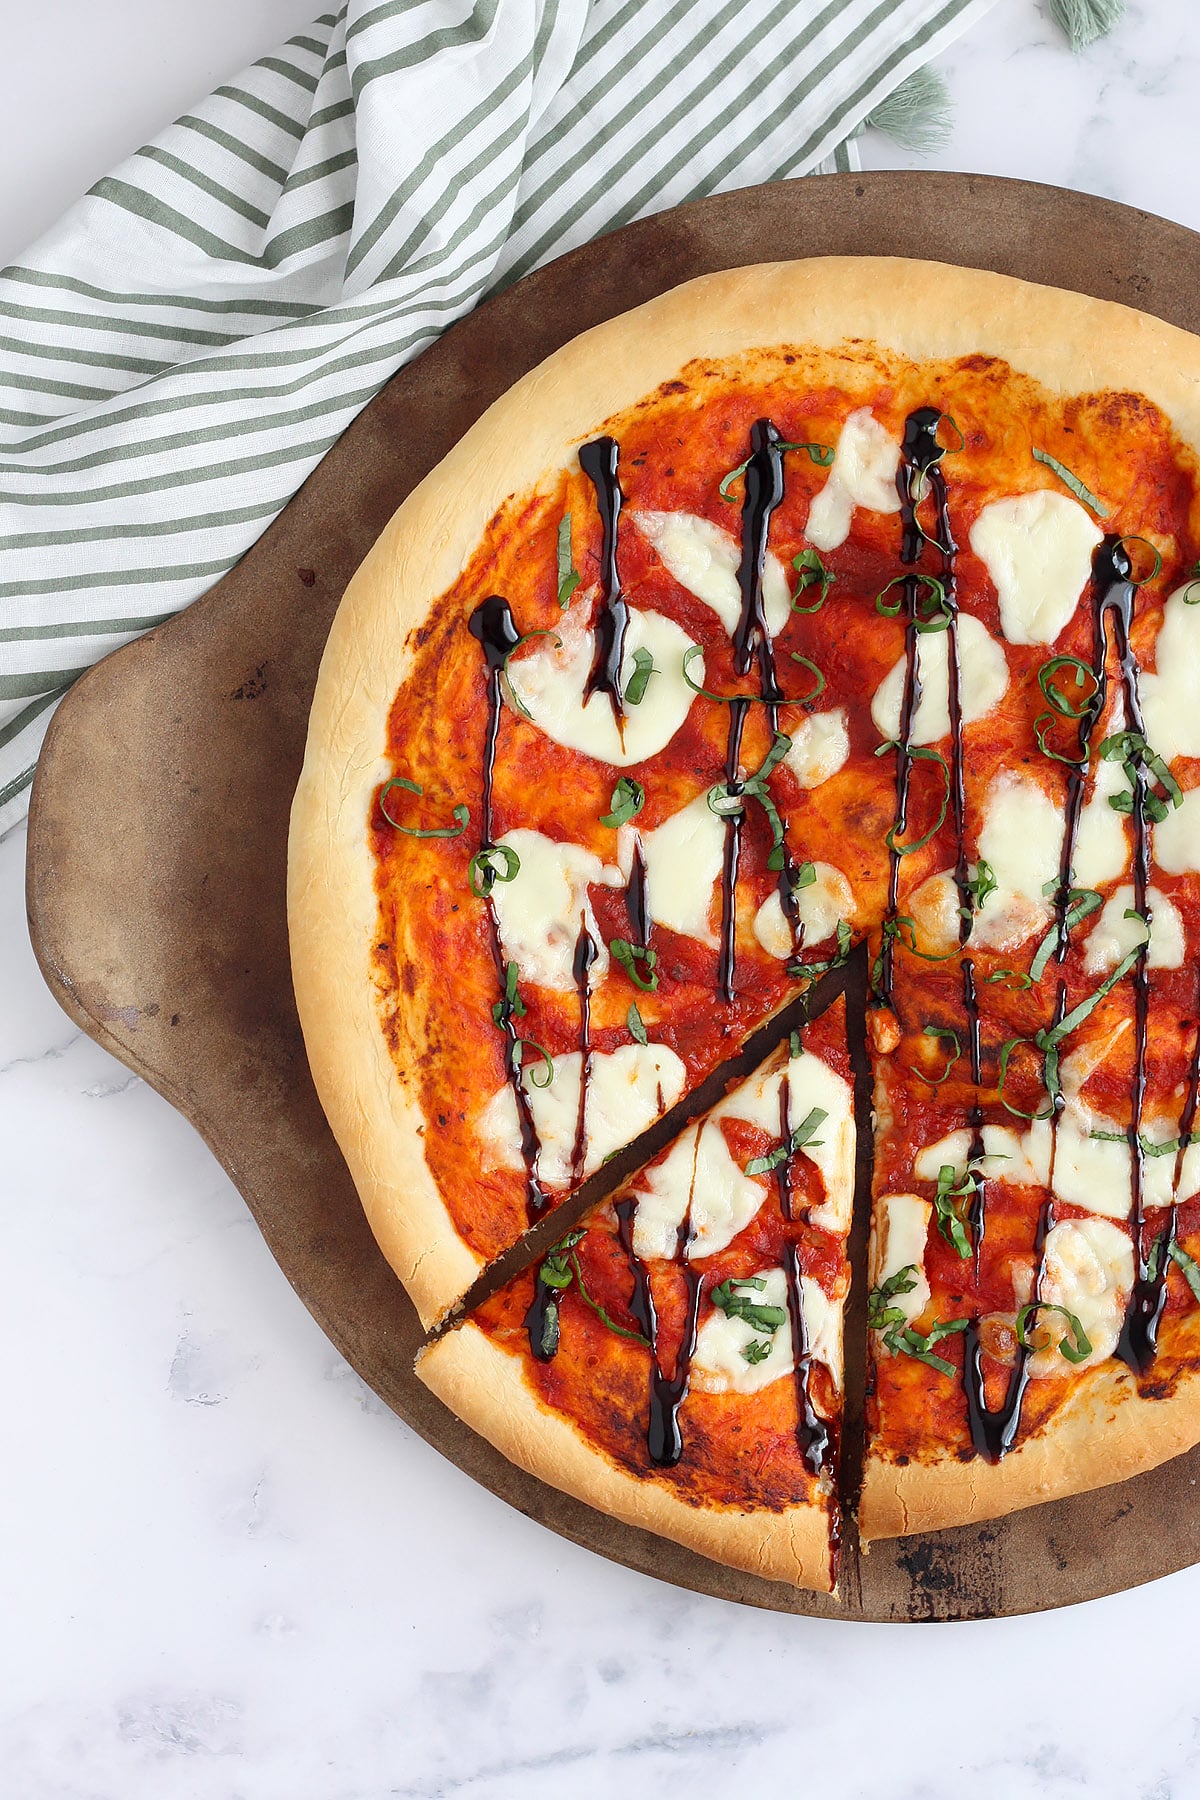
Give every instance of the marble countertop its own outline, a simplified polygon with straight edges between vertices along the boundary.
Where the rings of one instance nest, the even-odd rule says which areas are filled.
[[[749,1794],[823,1793],[866,1800],[1177,1800],[1200,1795],[1200,1701],[1190,1652],[1200,1568],[1117,1597],[1038,1617],[935,1629],[841,1625],[755,1612],[663,1587],[559,1540],[478,1488],[384,1409],[330,1346],[280,1275],[234,1189],[190,1128],[158,1096],[70,1026],[40,982],[23,921],[24,827],[0,842],[0,1124],[3,1144],[5,1475],[0,1484],[0,1792],[17,1800],[374,1800],[403,1796],[549,1800],[704,1781]],[[863,141],[866,165],[958,168],[1027,177],[1113,196],[1200,228],[1196,109],[1200,17],[1190,0],[1134,4],[1116,35],[1074,60],[1032,0],[1003,0],[942,62],[958,112],[953,138],[930,158],[905,157],[873,133]],[[194,9],[141,0],[45,0],[6,23],[0,166],[22,174],[0,193],[0,260],[15,251],[83,187],[195,95],[309,20],[312,0],[216,0]]]

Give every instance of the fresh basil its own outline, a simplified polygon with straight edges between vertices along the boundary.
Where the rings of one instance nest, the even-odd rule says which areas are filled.
[[[1020,990],[1030,988],[1033,984],[1032,974],[1007,968],[1003,968],[987,976],[986,981],[991,984],[1002,983],[1006,986]]]
[[[779,442],[775,447],[782,453],[801,450],[807,452],[811,461],[819,467],[828,467],[833,464],[835,453],[833,448],[819,443],[803,442]],[[733,503],[734,497],[730,490],[733,482],[744,474],[752,458],[747,458],[741,465],[730,471],[722,478],[718,490],[722,498]]]
[[[539,637],[552,637],[557,648],[562,648],[562,638],[549,629],[532,631],[521,636],[509,649],[503,660],[501,672],[505,680],[508,696],[512,704],[519,714],[528,720],[532,720],[532,715],[514,688],[509,671],[509,664],[514,654],[525,644]]]
[[[570,511],[563,514],[557,533],[557,597],[560,608],[566,610],[581,578],[573,565],[572,552],[572,526]]]
[[[897,617],[905,603],[903,595],[893,603],[887,603],[885,598],[891,589],[899,585],[907,588],[908,583],[916,584],[914,607],[914,622],[918,633],[929,634],[947,630],[953,615],[953,606],[942,580],[923,574],[910,573],[893,577],[876,596],[876,609],[882,616]]]
[[[629,978],[639,989],[649,992],[658,990],[659,977],[656,971],[657,954],[654,950],[635,945],[622,938],[611,939],[608,946],[610,953]],[[639,963],[646,965],[644,975],[638,968]]]
[[[1098,749],[1102,760],[1119,762],[1130,785],[1129,789],[1110,796],[1109,805],[1120,814],[1132,814],[1138,785],[1141,781],[1144,814],[1153,822],[1159,823],[1166,818],[1171,807],[1179,807],[1184,794],[1164,759],[1154,751],[1141,734],[1131,730],[1123,730],[1104,739]],[[1165,794],[1160,796],[1150,784],[1156,780]]]
[[[648,1043],[647,1031],[636,1002],[631,1002],[626,1015],[626,1024],[631,1037],[639,1044],[645,1047]]]
[[[713,1305],[731,1318],[740,1318],[754,1330],[769,1336],[785,1323],[788,1315],[785,1308],[758,1302],[738,1290],[762,1291],[767,1284],[762,1277],[728,1278],[712,1289],[709,1297]]]
[[[392,789],[399,789],[423,798],[424,791],[421,786],[404,777],[392,777],[382,786],[378,802],[380,811],[388,824],[398,831],[417,838],[454,838],[461,835],[469,822],[469,808],[464,804],[455,805],[451,814],[456,822],[453,826],[434,828],[417,828],[405,824],[393,816],[386,804],[386,797]]]
[[[885,842],[890,851],[901,857],[915,853],[927,845],[939,831],[946,817],[951,789],[950,770],[945,758],[935,750],[913,745],[902,745],[896,740],[887,740],[874,751],[877,757],[891,750],[902,753],[912,761],[921,760],[932,762],[940,768],[944,784],[938,816],[934,823],[921,837],[909,844],[900,844],[895,840],[899,825],[894,823],[885,836]]]
[[[639,782],[629,776],[620,776],[610,798],[610,812],[599,819],[601,824],[612,829],[616,829],[630,822],[642,809],[645,803],[645,790]]]
[[[820,610],[836,577],[823,563],[819,554],[815,549],[806,546],[791,561],[798,578],[796,586],[790,598],[791,609],[798,613],[811,614]],[[820,591],[817,600],[812,605],[799,605],[800,595],[819,583]]]
[[[513,1054],[520,1052],[527,1048],[533,1050],[542,1059],[541,1063],[530,1069],[529,1080],[532,1085],[541,1089],[547,1088],[553,1081],[555,1072],[553,1060],[548,1051],[535,1040],[518,1037],[513,1040]],[[522,1062],[522,1075],[525,1069]]]
[[[823,1141],[816,1138],[815,1133],[824,1123],[828,1116],[826,1109],[813,1107],[799,1126],[793,1129],[788,1140],[779,1144],[768,1153],[751,1159],[745,1166],[745,1175],[752,1176],[771,1173],[793,1153],[803,1148],[823,1147]]]
[[[1103,504],[1072,471],[1051,454],[1035,446],[1031,449],[1033,459],[1051,469],[1071,492],[1099,518],[1104,519],[1109,516]]]
[[[472,857],[468,866],[468,880],[472,892],[476,897],[483,898],[489,894],[497,881],[508,883],[515,878],[520,868],[519,856],[510,846],[494,845],[483,848]]]
[[[964,885],[970,898],[970,911],[980,911],[989,897],[998,890],[998,882],[993,869],[989,862],[981,857],[976,864],[975,873]]]
[[[1045,699],[1060,717],[1077,720],[1087,716],[1099,691],[1099,681],[1093,668],[1081,659],[1072,655],[1056,655],[1041,665],[1037,673],[1038,682]],[[1060,669],[1069,669],[1075,685],[1081,687],[1090,682],[1090,690],[1076,706],[1054,683],[1054,678]]]
[[[508,961],[505,966],[505,990],[503,998],[494,1004],[492,1011],[493,1020],[497,1026],[503,1028],[511,1018],[519,1018],[525,1016],[527,1009],[518,992],[518,964],[514,961]]]
[[[957,1179],[957,1172],[952,1165],[947,1164],[940,1166],[934,1201],[938,1227],[941,1234],[963,1260],[970,1258],[972,1248],[961,1202],[973,1200],[977,1189],[978,1165],[969,1163],[961,1180]]]
[[[1161,571],[1164,562],[1161,554],[1150,541],[1139,535],[1123,535],[1118,538],[1114,548],[1123,550],[1130,563],[1131,572],[1128,578],[1131,586],[1138,587],[1156,579]],[[1127,547],[1133,544],[1143,544],[1154,559],[1150,571],[1146,574],[1138,576],[1133,573],[1133,560]]]
[[[1027,1321],[1034,1314],[1058,1313],[1065,1318],[1071,1335],[1062,1337],[1057,1347],[1065,1359],[1074,1364],[1082,1363],[1092,1352],[1093,1347],[1078,1317],[1066,1308],[1059,1305],[1034,1300],[1021,1308],[1016,1318],[1016,1334],[1018,1343],[1023,1349],[1031,1351],[1039,1348],[1029,1340],[1026,1330]]]
[[[644,698],[650,677],[657,672],[654,668],[652,654],[646,649],[640,647],[633,652],[634,668],[625,690],[624,699],[629,705],[638,706]]]
[[[1067,905],[1063,917],[1063,934],[1068,934],[1075,926],[1102,906],[1103,896],[1096,890],[1068,888],[1065,898]],[[1029,985],[1040,980],[1058,943],[1059,928],[1057,921],[1041,942],[1031,965]],[[1047,883],[1043,891],[1057,897],[1058,882]]]
[[[930,1024],[923,1027],[923,1035],[932,1037],[942,1042],[948,1042],[952,1047],[948,1053],[945,1066],[939,1075],[932,1077],[920,1072],[920,1078],[932,1087],[937,1088],[947,1080],[962,1055],[962,1047],[958,1034],[954,1029]]]

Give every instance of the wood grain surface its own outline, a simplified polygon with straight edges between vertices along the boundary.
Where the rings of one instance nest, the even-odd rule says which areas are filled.
[[[571,253],[483,305],[390,381],[244,560],[186,613],[106,659],[78,682],[55,715],[35,783],[29,833],[28,905],[34,948],[52,990],[72,1019],[173,1103],[199,1130],[244,1196],[279,1266],[329,1336],[379,1396],[452,1461],[525,1514],[601,1554],[687,1588],[762,1607],[854,1620],[950,1620],[1035,1611],[1117,1591],[1200,1560],[1199,1450],[1120,1487],[1033,1509],[983,1526],[846,1551],[841,1604],[754,1579],[605,1518],[516,1470],[442,1408],[410,1373],[421,1332],[404,1292],[377,1250],[311,1085],[291,991],[284,902],[287,823],[318,663],[331,619],[351,574],[394,509],[486,407],[518,377],[575,334],[693,276],[743,263],[816,254],[899,254],[979,266],[1132,304],[1190,330],[1200,330],[1199,239],[1184,228],[1101,199],[1031,184],[955,174],[880,173],[803,179],[710,199],[637,223]]]

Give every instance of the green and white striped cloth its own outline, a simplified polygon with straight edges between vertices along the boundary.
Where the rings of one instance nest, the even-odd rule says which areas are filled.
[[[994,3],[990,0],[351,0],[207,99],[97,185],[0,282],[0,831],[22,816],[37,754],[55,702],[90,663],[192,602],[239,559],[385,380],[493,287],[614,226],[701,195],[856,162],[850,137],[876,105]]]

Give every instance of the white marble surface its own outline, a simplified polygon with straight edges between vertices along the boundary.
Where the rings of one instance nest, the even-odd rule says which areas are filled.
[[[738,1794],[832,1794],[869,1800],[1176,1800],[1200,1795],[1200,1690],[1193,1672],[1200,1571],[1057,1615],[934,1630],[832,1625],[750,1612],[660,1587],[553,1537],[474,1486],[381,1407],[330,1347],[277,1272],[234,1190],[188,1127],[153,1093],[70,1027],[41,985],[22,924],[23,827],[0,843],[0,1175],[5,1267],[0,1312],[6,1450],[0,1498],[0,1791],[5,1800],[372,1800],[408,1795],[533,1800],[716,1785]],[[1200,16],[1192,0],[1144,0],[1110,41],[1073,61],[1031,0],[1006,0],[944,59],[959,115],[954,138],[927,163],[1042,179],[1114,196],[1199,227]],[[0,257],[12,252],[81,187],[192,97],[308,19],[313,0],[209,0],[204,6],[144,0],[47,0],[7,12],[0,80],[0,167],[20,176],[0,189]],[[867,164],[923,165],[869,138]]]

